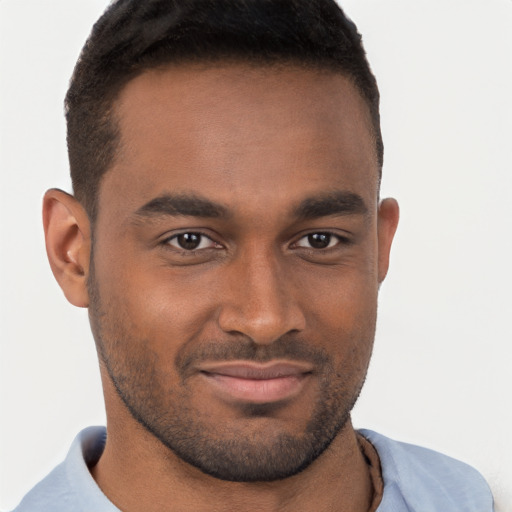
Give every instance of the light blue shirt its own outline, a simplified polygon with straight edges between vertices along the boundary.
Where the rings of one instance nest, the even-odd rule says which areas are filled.
[[[475,469],[461,462],[431,450],[392,440],[369,430],[358,431],[373,444],[377,451],[380,459],[384,484],[384,490],[382,500],[377,512],[492,512],[494,507],[491,493],[484,479]],[[119,512],[118,508],[113,505],[97,486],[88,469],[88,465],[94,464],[99,458],[104,448],[106,432],[104,427],[89,427],[81,432],[75,439],[65,460],[28,493],[14,512]]]

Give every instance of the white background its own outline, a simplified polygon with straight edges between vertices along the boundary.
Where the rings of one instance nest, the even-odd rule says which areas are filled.
[[[342,0],[342,5],[359,26],[381,88],[383,127],[386,148],[383,194],[398,197],[402,214],[388,279],[382,289],[376,348],[366,387],[353,415],[356,426],[371,428],[400,439],[435,448],[474,465],[485,475],[494,491],[499,511],[512,511],[512,310],[512,101],[512,0]],[[0,0],[0,376],[1,394],[0,439],[0,510],[12,509],[26,491],[63,458],[75,434],[84,426],[105,422],[97,365],[86,313],[68,305],[53,279],[46,261],[40,217],[41,198],[44,190],[55,185],[69,190],[62,102],[74,63],[91,26],[106,5],[106,0]]]

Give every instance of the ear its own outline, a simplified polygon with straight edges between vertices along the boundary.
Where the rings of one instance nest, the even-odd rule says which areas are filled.
[[[386,276],[389,266],[390,252],[392,243],[399,219],[399,206],[395,199],[388,198],[381,201],[379,205],[378,214],[378,274],[379,284],[383,281]]]
[[[89,270],[91,242],[91,235],[90,224],[87,214],[79,202],[72,196],[58,189],[51,189],[46,192],[43,201],[43,220],[47,253],[52,271],[57,281],[69,302],[78,307],[88,307],[89,299],[87,289],[87,282]]]

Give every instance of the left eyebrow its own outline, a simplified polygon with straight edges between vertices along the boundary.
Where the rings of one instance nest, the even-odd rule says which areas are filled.
[[[368,208],[360,195],[346,191],[336,191],[333,192],[311,197],[305,199],[295,208],[294,213],[296,217],[305,220],[310,220],[327,216],[339,216],[359,214],[360,215],[366,215],[368,212]]]
[[[227,217],[227,210],[224,206],[201,197],[191,194],[183,194],[177,195],[165,194],[153,199],[138,209],[135,213],[135,217],[139,217],[178,216],[185,216],[209,218]]]

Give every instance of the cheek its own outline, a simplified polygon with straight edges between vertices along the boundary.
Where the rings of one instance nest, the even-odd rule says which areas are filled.
[[[377,301],[378,287],[377,282],[372,272],[349,271],[344,269],[335,271],[329,276],[310,278],[315,281],[315,285],[304,283],[304,303],[306,308],[308,331],[308,337],[320,344],[330,353],[338,365],[349,365],[356,371],[365,371],[371,355],[374,340],[377,311]]]
[[[101,283],[100,292],[103,306],[119,329],[126,331],[130,337],[140,340],[157,352],[173,353],[181,346],[201,334],[213,314],[215,304],[212,303],[213,286],[203,279],[186,277],[185,273],[176,273],[165,267],[150,268],[142,261],[131,264],[128,257],[121,265],[113,266],[105,265],[97,270],[97,282]]]
[[[352,267],[337,267],[327,271],[322,268],[317,271],[303,272],[298,278],[297,296],[301,296],[306,311],[313,321],[322,324],[335,330],[348,331],[356,330],[359,325],[366,319],[372,319],[376,312],[378,285],[375,272]]]

